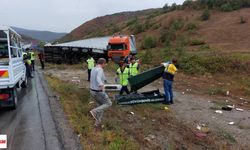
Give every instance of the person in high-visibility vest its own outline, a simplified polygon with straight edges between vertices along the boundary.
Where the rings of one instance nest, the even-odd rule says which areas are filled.
[[[30,52],[30,59],[32,63],[32,70],[35,71],[35,55],[34,51],[30,51],[29,54]]]
[[[136,62],[135,58],[132,58],[131,61],[130,65],[129,63],[130,75],[132,76],[136,76],[139,72],[139,64],[140,63]]]
[[[22,52],[22,56],[24,60],[24,57],[27,57],[27,53],[26,52]]]
[[[87,60],[88,70],[88,81],[90,81],[91,74],[91,70],[95,67],[95,59],[94,61],[93,57],[90,56]]]
[[[125,91],[127,95],[128,93],[129,95],[128,84],[128,79],[130,74],[129,69],[130,68],[127,68],[125,63],[124,62],[120,62],[119,66],[120,65],[121,66],[117,69],[117,73],[116,74],[118,75],[119,79],[119,81],[122,87],[119,94],[122,95]]]
[[[174,58],[173,57],[172,62],[169,62],[165,64],[162,64],[165,66],[165,70],[163,74],[164,83],[165,99],[166,100],[165,104],[170,105],[168,104],[172,104],[174,103],[173,100],[173,93],[172,86],[174,79],[174,75],[176,74],[177,70],[176,66],[177,60],[178,59]]]
[[[32,74],[31,73],[31,65],[32,63],[27,54],[28,53],[23,52],[23,59],[25,64],[26,70],[26,76],[32,78],[33,78]]]

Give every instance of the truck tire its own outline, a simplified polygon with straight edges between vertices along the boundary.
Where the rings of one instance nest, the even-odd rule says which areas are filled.
[[[12,90],[12,96],[13,106],[10,107],[10,109],[15,110],[17,108],[18,102],[17,92],[17,88],[15,86]]]
[[[28,85],[28,81],[27,77],[25,77],[25,81],[22,82],[21,86],[22,88],[26,88]]]

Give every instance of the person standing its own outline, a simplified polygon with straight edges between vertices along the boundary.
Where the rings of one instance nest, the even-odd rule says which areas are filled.
[[[178,59],[174,58],[173,57],[172,62],[166,63],[165,68],[163,75],[164,83],[165,98],[166,102],[165,103],[169,105],[169,104],[173,104],[174,103],[173,98],[173,93],[172,86],[174,79],[174,75],[176,74],[177,70],[176,66],[177,60]]]
[[[93,69],[95,65],[95,61],[92,56],[89,56],[88,60],[87,58],[88,72],[88,81],[90,81],[91,75],[91,70]]]
[[[32,65],[32,70],[35,71],[35,54],[33,50],[29,52],[30,54],[30,58]]]
[[[130,74],[129,69],[130,68],[127,68],[125,63],[124,62],[120,62],[120,66],[117,70],[117,73],[115,73],[119,76],[119,80],[122,87],[120,91],[119,95],[122,95],[125,91],[127,95],[128,93],[129,95],[129,91],[127,85],[128,87],[128,79]]]
[[[33,77],[31,73],[31,63],[32,65],[31,61],[28,57],[27,53],[23,53],[23,59],[25,64],[26,70],[26,76],[30,78],[34,78]]]
[[[139,66],[138,61],[137,63],[134,57],[133,59],[132,57],[131,62],[129,65],[130,75],[132,76],[136,76],[139,72]]]
[[[95,108],[90,111],[90,113],[95,120],[95,126],[97,126],[97,127],[101,125],[101,122],[104,110],[105,110],[112,106],[112,103],[110,99],[104,90],[105,77],[103,69],[104,69],[106,65],[106,61],[104,58],[100,58],[97,63],[96,67],[93,68],[91,72],[90,85],[90,94],[97,103],[98,107]]]
[[[44,56],[43,52],[40,52],[38,55],[41,65],[42,69],[44,69]]]

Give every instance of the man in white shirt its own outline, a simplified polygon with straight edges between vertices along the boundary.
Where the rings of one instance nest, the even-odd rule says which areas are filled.
[[[105,77],[103,69],[105,68],[106,64],[106,60],[102,58],[100,58],[97,63],[96,67],[93,68],[91,72],[90,85],[90,92],[91,96],[95,99],[98,105],[98,107],[91,110],[90,112],[94,119],[96,120],[95,125],[96,126],[97,126],[101,125],[101,121],[103,114],[104,110],[112,106],[112,103],[108,96],[104,91],[104,87]]]

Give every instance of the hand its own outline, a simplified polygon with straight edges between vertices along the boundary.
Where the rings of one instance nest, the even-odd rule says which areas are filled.
[[[103,91],[104,89],[104,85],[100,85],[99,88],[99,89]]]

